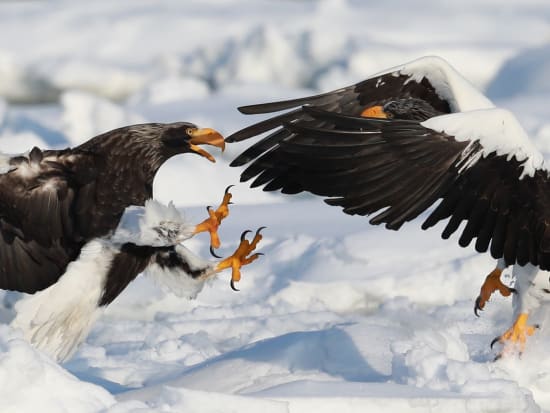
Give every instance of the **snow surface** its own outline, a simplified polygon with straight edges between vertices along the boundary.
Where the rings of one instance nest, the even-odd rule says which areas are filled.
[[[239,294],[229,290],[229,274],[219,276],[192,301],[166,293],[147,278],[140,277],[105,311],[74,358],[60,366],[29,346],[15,329],[0,327],[0,412],[126,412],[366,412],[550,412],[549,313],[544,307],[532,319],[542,324],[520,359],[494,360],[489,341],[511,325],[511,300],[494,297],[478,320],[473,314],[473,304],[485,275],[495,266],[491,258],[457,246],[457,238],[442,242],[437,228],[424,233],[418,228],[421,218],[396,232],[370,226],[364,218],[347,216],[311,197],[267,194],[240,184],[234,188],[234,209],[220,229],[223,256],[235,249],[241,231],[268,225],[260,250],[266,255],[244,270]],[[425,55],[441,55],[478,88],[489,86],[496,104],[512,111],[546,157],[550,152],[550,112],[547,79],[550,3],[546,0],[441,1],[437,0],[366,2],[358,0],[190,0],[66,2],[0,2],[0,152],[23,152],[34,146],[62,147],[76,144],[113,127],[144,121],[190,121],[228,134],[260,118],[239,115],[236,106],[302,96],[351,84],[375,73]],[[161,168],[154,186],[155,196],[164,203],[173,200],[194,223],[206,218],[204,206],[219,203],[225,186],[238,182],[239,170],[226,164],[249,143],[231,144],[215,165],[192,155],[177,156]],[[3,293],[0,315],[7,323],[13,316],[17,293]],[[186,245],[207,258],[208,238],[200,235]],[[515,61],[523,63],[506,72],[506,66]]]

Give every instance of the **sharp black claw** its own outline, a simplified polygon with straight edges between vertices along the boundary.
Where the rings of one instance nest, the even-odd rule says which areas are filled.
[[[214,251],[214,249],[211,245],[210,247],[210,251],[211,255],[215,257],[216,258],[221,259],[222,257],[217,255]]]
[[[478,311],[483,311],[479,304],[482,297],[478,296],[475,302],[474,311],[474,313],[476,317],[480,317]]]
[[[514,288],[510,287],[509,290],[511,293],[517,294],[517,290]]]
[[[213,207],[209,205],[210,206],[206,206],[207,213],[208,211],[209,213],[210,209],[214,208]]]
[[[229,185],[225,190],[224,194],[227,194],[231,188],[235,186],[236,185]]]
[[[256,235],[259,235],[261,231],[267,228],[266,226],[264,226],[260,227],[256,232]]]
[[[490,344],[490,348],[492,349],[495,343],[496,344],[499,340],[500,342],[501,337],[499,336],[496,337],[492,340]]]
[[[235,280],[231,279],[230,284],[231,289],[234,291],[241,291],[235,287],[234,281]]]
[[[251,232],[251,230],[247,230],[242,233],[240,238],[241,242],[245,240],[245,237],[247,233]]]
[[[234,205],[234,203],[230,201],[229,200],[228,205]]]
[[[495,362],[501,359],[502,358],[502,354],[499,353],[498,356],[497,354],[493,360],[493,362]]]

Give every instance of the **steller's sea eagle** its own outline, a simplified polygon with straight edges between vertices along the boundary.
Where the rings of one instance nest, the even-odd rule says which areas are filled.
[[[231,195],[228,189],[218,210],[209,209],[209,217],[197,226],[188,225],[173,206],[165,206],[151,200],[153,180],[162,163],[177,154],[196,153],[214,162],[214,157],[197,145],[208,144],[224,148],[223,137],[211,128],[200,129],[191,123],[179,122],[168,124],[153,123],[123,127],[95,137],[77,147],[61,150],[41,150],[35,147],[30,152],[18,156],[0,155],[0,288],[35,294],[17,303],[17,315],[12,324],[22,330],[31,343],[60,360],[68,359],[87,334],[100,309],[112,302],[139,273],[147,269],[182,294],[193,296],[207,278],[228,267],[233,269],[231,287],[240,278],[239,268],[257,258],[258,254],[249,255],[261,238],[259,231],[250,243],[244,236],[236,253],[216,264],[199,259],[179,243],[199,232],[208,231],[211,235],[211,248],[220,246],[216,231],[220,223],[227,215]]]
[[[240,176],[242,181],[253,179],[252,187],[264,185],[264,190],[293,194],[306,191],[325,197],[328,204],[342,207],[346,214],[373,215],[369,222],[397,230],[404,223],[413,219],[439,201],[421,227],[425,230],[448,218],[442,237],[447,239],[466,220],[458,244],[467,247],[475,238],[475,249],[480,252],[489,251],[499,263],[486,279],[476,301],[475,312],[483,308],[492,293],[498,290],[504,295],[514,294],[515,321],[510,329],[494,340],[504,344],[503,354],[515,349],[522,350],[527,336],[532,335],[536,326],[527,325],[528,313],[538,305],[541,288],[530,288],[540,270],[550,270],[550,187],[549,176],[542,157],[514,116],[508,111],[497,108],[442,58],[424,57],[377,74],[357,84],[319,95],[291,100],[240,107],[243,114],[259,114],[290,110],[240,130],[227,138],[225,142],[237,142],[271,131],[236,158],[231,166],[249,165]],[[516,281],[513,290],[501,282],[500,273],[511,264]]]

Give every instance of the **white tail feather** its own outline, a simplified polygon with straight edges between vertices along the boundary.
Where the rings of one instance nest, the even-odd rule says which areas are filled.
[[[48,288],[25,298],[16,304],[17,315],[12,323],[13,327],[21,329],[27,339],[37,348],[43,351],[59,361],[63,361],[69,358],[76,350],[78,346],[86,337],[94,323],[102,312],[98,305],[102,293],[106,275],[114,252],[108,245],[101,241],[95,240],[85,245],[81,252],[79,259],[71,263],[61,278],[54,284]]]

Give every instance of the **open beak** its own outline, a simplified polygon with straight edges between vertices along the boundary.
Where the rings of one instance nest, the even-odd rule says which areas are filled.
[[[362,112],[360,116],[362,117],[377,118],[386,118],[388,117],[386,113],[384,112],[383,107],[384,106],[377,105],[376,106],[372,106],[367,108]]]
[[[225,142],[223,136],[218,132],[213,129],[209,128],[189,128],[186,133],[191,137],[190,141],[190,147],[192,151],[206,158],[211,162],[215,162],[215,158],[209,153],[205,150],[196,145],[201,145],[205,144],[219,147],[223,152],[225,148]]]

